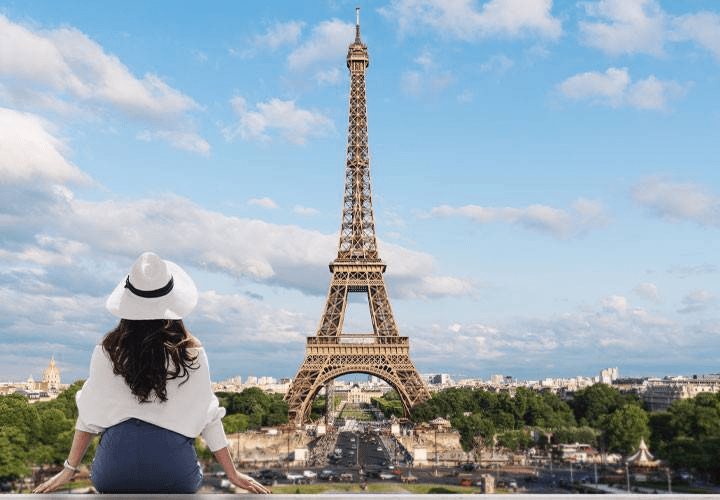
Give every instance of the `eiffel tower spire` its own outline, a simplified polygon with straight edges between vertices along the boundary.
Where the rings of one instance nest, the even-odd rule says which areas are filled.
[[[368,144],[368,130],[366,97],[365,74],[369,61],[367,46],[362,43],[360,36],[359,7],[356,11],[357,19],[355,40],[349,47],[347,57],[347,66],[350,72],[349,122],[346,161],[345,191],[343,203],[343,212],[337,261],[360,259],[378,259],[370,185],[370,162]]]
[[[350,74],[349,118],[342,219],[337,258],[329,265],[332,276],[324,311],[315,336],[307,338],[305,359],[285,396],[288,403],[290,420],[299,425],[308,417],[313,399],[327,382],[346,374],[363,373],[374,375],[386,381],[398,392],[407,417],[411,408],[429,398],[429,392],[409,357],[409,339],[399,335],[388,298],[383,276],[386,266],[378,256],[372,205],[366,100],[365,73],[369,63],[368,52],[360,37],[359,9],[356,9],[357,18],[355,39],[348,49],[347,64]],[[373,331],[368,333],[348,334],[343,332],[343,323],[350,293],[365,293],[368,300]]]

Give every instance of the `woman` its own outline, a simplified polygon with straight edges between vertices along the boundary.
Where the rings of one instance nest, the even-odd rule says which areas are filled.
[[[93,461],[91,478],[96,489],[102,493],[195,493],[202,483],[202,474],[194,448],[194,439],[200,434],[234,485],[254,493],[269,493],[268,489],[235,469],[230,456],[222,422],[225,411],[212,391],[206,354],[200,342],[185,329],[182,319],[197,303],[197,290],[192,280],[179,266],[148,252],[141,255],[126,278],[121,281],[107,300],[106,308],[121,319],[117,327],[106,335],[101,344],[95,347],[90,364],[90,376],[76,396],[79,414],[72,446],[62,471],[36,488],[35,493],[50,492],[68,482],[76,471],[94,435],[103,433]]]

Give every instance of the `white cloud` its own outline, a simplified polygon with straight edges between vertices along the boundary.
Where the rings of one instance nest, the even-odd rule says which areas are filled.
[[[335,68],[341,66],[347,53],[348,45],[354,40],[355,25],[335,19],[322,22],[312,29],[310,37],[288,55],[288,68],[294,72],[308,72],[312,71],[319,72],[327,76],[328,67]]]
[[[13,22],[0,13],[0,78],[6,78],[6,83],[1,86],[0,93],[10,98],[16,108],[27,110],[42,110],[82,117],[118,112],[135,121],[160,130],[142,136],[146,139],[159,138],[178,148],[203,153],[210,147],[194,132],[182,132],[190,127],[188,113],[199,110],[200,106],[190,97],[171,86],[155,73],[147,73],[141,78],[137,77],[115,55],[109,54],[96,42],[83,33],[71,27],[48,30],[35,30]],[[168,130],[180,123],[184,129]],[[188,138],[191,134],[196,137],[189,146]],[[187,136],[183,139],[177,138],[183,133]]]
[[[609,222],[599,202],[583,199],[574,201],[570,210],[559,209],[537,204],[523,208],[505,207],[501,208],[472,205],[457,207],[446,205],[439,206],[432,209],[429,216],[434,217],[447,217],[456,216],[468,218],[478,223],[485,224],[495,222],[505,222],[518,225],[522,227],[542,233],[547,233],[560,238],[564,238],[579,234],[593,228],[604,227]]]
[[[334,85],[339,83],[342,79],[343,74],[339,68],[333,68],[325,70],[319,70],[314,74],[318,84],[323,85]]]
[[[502,74],[506,72],[514,66],[514,61],[503,54],[497,54],[490,57],[486,62],[481,64],[480,67],[481,71],[485,72],[489,72],[498,74]]]
[[[609,68],[604,74],[596,72],[588,72],[575,75],[562,82],[559,86],[559,90],[568,98],[572,100],[589,100],[616,107],[622,104],[624,95],[630,79],[627,69]]]
[[[266,102],[260,102],[256,104],[256,110],[249,110],[246,99],[240,96],[236,96],[230,101],[233,109],[239,120],[237,124],[223,128],[223,132],[227,140],[231,141],[238,137],[244,140],[265,142],[271,140],[270,131],[275,130],[280,131],[284,138],[293,144],[304,144],[309,138],[325,136],[333,131],[334,127],[331,120],[322,113],[298,108],[294,101],[285,101],[273,98]]]
[[[277,209],[278,207],[276,202],[270,198],[266,197],[260,198],[253,198],[248,200],[248,204],[257,206],[268,209]]]
[[[413,290],[406,288],[404,296],[407,298],[411,296],[406,292],[410,292],[415,297],[430,297],[453,296],[462,296],[471,294],[474,288],[471,283],[467,280],[449,276],[426,276],[421,279],[420,285]]]
[[[149,142],[154,139],[158,139],[168,143],[177,149],[207,155],[210,153],[210,144],[198,134],[193,131],[171,130],[158,130],[154,131],[146,130],[138,134],[138,139]]]
[[[302,345],[307,335],[312,334],[312,330],[316,325],[316,318],[309,318],[297,313],[268,305],[244,295],[219,293],[213,290],[200,293],[197,309],[193,312],[194,322],[206,325],[202,330],[215,332],[210,337],[215,348],[236,347],[250,343],[271,344],[282,344],[291,343]]]
[[[636,294],[642,297],[650,300],[654,302],[660,302],[660,296],[657,285],[653,283],[641,283],[633,290]]]
[[[720,14],[704,11],[698,13],[679,16],[673,19],[672,26],[671,38],[676,41],[682,41],[689,40],[694,42],[713,53],[716,58],[720,60]]]
[[[605,310],[612,311],[618,313],[624,313],[627,311],[628,307],[627,301],[625,297],[617,295],[613,295],[608,297],[607,297],[602,300],[602,305]]]
[[[666,16],[656,0],[601,0],[597,2],[582,2],[588,16],[599,18],[599,22],[582,21],[578,24],[583,35],[585,43],[611,55],[617,55],[629,53],[644,53],[658,56],[664,53],[665,26],[667,22]]]
[[[305,23],[298,21],[280,22],[268,27],[262,35],[255,36],[252,43],[255,47],[263,49],[268,49],[273,51],[285,45],[292,45],[296,44],[300,36]]]
[[[684,96],[687,87],[672,81],[662,81],[652,76],[632,84],[627,68],[609,68],[605,73],[593,72],[580,73],[569,78],[558,85],[558,91],[568,99],[575,101],[588,101],[594,104],[604,105],[616,108],[624,106],[650,110],[665,110],[670,100]]]
[[[469,371],[473,374],[478,358],[490,362],[495,359],[514,359],[513,368],[509,367],[506,362],[493,365],[484,364],[484,370],[512,370],[522,372],[524,376],[534,373],[540,374],[558,368],[552,365],[554,360],[562,359],[563,370],[587,374],[604,367],[613,360],[623,359],[625,369],[631,364],[626,356],[650,356],[692,353],[707,340],[679,338],[680,326],[662,316],[654,315],[641,308],[633,307],[624,296],[612,295],[601,300],[592,307],[586,306],[580,311],[573,311],[541,318],[513,318],[494,324],[481,324],[454,320],[444,327],[438,326],[412,333],[413,349],[418,359],[426,363],[434,363],[432,359],[439,359],[438,365],[452,366],[455,371]],[[624,356],[618,356],[618,348],[623,350]]]
[[[149,249],[178,262],[235,278],[317,294],[325,293],[328,260],[337,253],[337,234],[327,235],[295,226],[271,224],[258,220],[242,219],[207,210],[184,198],[173,196],[159,196],[152,199],[94,202],[79,200],[66,190],[52,197],[45,196],[40,199],[41,207],[32,206],[36,199],[21,194],[24,204],[21,210],[14,210],[14,201],[6,196],[0,197],[0,213],[7,214],[2,222],[23,229],[18,233],[2,230],[7,244],[18,250],[0,256],[6,260],[27,263],[33,258],[35,264],[68,259],[67,265],[76,264],[80,251],[68,252],[73,248],[116,262],[119,256],[130,259]],[[397,245],[382,243],[383,252],[393,284],[405,296],[421,297],[458,294],[467,290],[467,285],[461,280],[434,274],[434,260],[428,254],[412,251]],[[266,206],[273,201],[265,199],[257,201]]]
[[[319,214],[320,213],[317,209],[309,207],[305,207],[300,205],[297,205],[293,207],[293,212],[299,215],[306,216],[314,216]]]
[[[549,39],[558,39],[562,33],[561,22],[551,14],[552,0],[489,0],[478,10],[474,1],[468,0],[447,1],[443,0],[392,0],[390,6],[379,9],[384,16],[396,22],[402,34],[429,27],[446,36],[466,41],[473,41],[491,37],[514,37],[537,36]]]
[[[579,21],[579,27],[585,43],[613,56],[641,53],[659,57],[665,55],[665,45],[670,42],[681,42],[690,41],[711,52],[716,58],[720,59],[720,14],[710,11],[702,11],[676,16],[671,15],[662,9],[658,0],[600,0],[596,2],[585,1],[580,3],[589,17],[595,19]]]
[[[63,141],[53,135],[51,125],[39,116],[0,107],[0,182],[21,183],[28,183],[32,181],[40,181],[60,183],[71,182],[87,183],[90,179],[63,156],[67,149]]]
[[[679,313],[686,314],[703,312],[715,304],[716,298],[713,294],[706,290],[702,289],[695,289],[682,298],[683,307],[678,310]]]
[[[671,222],[676,222],[689,220],[701,225],[709,225],[716,226],[720,225],[720,196],[710,192],[704,187],[698,184],[687,182],[678,182],[661,178],[654,177],[645,179],[636,185],[632,192],[633,200],[649,209],[655,215]]]
[[[42,85],[58,91],[68,92],[80,100],[107,104],[133,117],[155,120],[197,109],[198,105],[189,97],[171,87],[155,74],[148,73],[141,79],[136,78],[117,57],[106,53],[100,45],[76,29],[68,28],[34,32],[0,15],[0,46],[5,48],[0,53],[0,73],[36,85]]]

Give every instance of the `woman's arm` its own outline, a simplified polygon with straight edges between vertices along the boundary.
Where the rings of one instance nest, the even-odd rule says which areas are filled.
[[[33,490],[33,493],[44,493],[53,491],[70,481],[76,469],[82,460],[90,444],[94,434],[76,429],[70,451],[66,462],[71,468],[64,467],[62,471],[43,483]]]
[[[238,487],[253,493],[258,493],[269,494],[271,491],[251,477],[241,473],[236,470],[227,447],[224,447],[214,452],[214,456],[225,472],[229,480]]]

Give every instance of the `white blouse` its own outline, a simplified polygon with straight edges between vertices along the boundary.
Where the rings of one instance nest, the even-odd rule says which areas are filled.
[[[167,401],[163,402],[152,395],[147,403],[140,403],[121,375],[114,375],[111,360],[100,344],[93,351],[90,367],[90,376],[76,396],[76,401],[79,413],[75,428],[79,430],[95,434],[131,418],[135,418],[173,431],[191,438],[201,435],[210,450],[214,452],[228,445],[222,422],[226,409],[219,406],[219,402],[212,390],[206,353],[202,347],[188,349],[193,354],[197,354],[196,364],[200,367],[189,371],[189,378],[181,377],[167,381]]]

